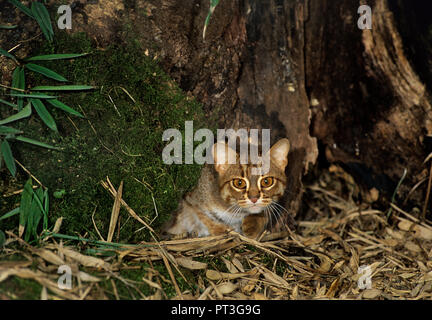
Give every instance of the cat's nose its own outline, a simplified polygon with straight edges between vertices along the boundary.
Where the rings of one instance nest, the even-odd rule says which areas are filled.
[[[251,197],[253,198],[250,198],[250,200],[252,203],[256,203],[258,200],[259,199],[255,197]]]

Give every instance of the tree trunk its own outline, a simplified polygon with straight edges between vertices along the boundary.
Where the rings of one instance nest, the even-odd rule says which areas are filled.
[[[132,4],[124,8],[143,44],[148,47],[151,55],[157,56],[165,70],[178,82],[181,88],[197,98],[208,112],[219,116],[218,128],[271,128],[273,144],[279,137],[288,137],[292,144],[287,172],[289,182],[286,208],[295,215],[300,206],[302,193],[302,177],[315,162],[318,156],[318,143],[323,156],[330,162],[338,162],[348,170],[368,189],[375,188],[385,194],[391,194],[406,168],[408,172],[406,183],[399,190],[401,195],[406,194],[416,182],[425,180],[427,170],[422,163],[427,155],[432,133],[431,105],[427,86],[432,78],[429,68],[418,75],[415,69],[430,67],[430,38],[412,40],[419,30],[426,34],[430,25],[426,14],[421,14],[422,7],[400,1],[372,0],[367,3],[372,9],[372,30],[360,30],[357,25],[359,7],[365,1],[351,0],[245,0],[221,1],[212,15],[205,40],[202,39],[202,31],[209,6],[209,0],[180,1],[176,0],[151,0]],[[104,43],[104,33],[94,27],[99,25],[90,18],[78,28],[95,35],[99,43]],[[411,194],[412,199],[422,199],[424,187]],[[423,19],[418,28],[412,27],[419,14]],[[402,37],[399,31],[403,26],[411,26],[405,29]],[[103,7],[107,0],[100,0],[99,5]]]
[[[422,163],[427,155],[427,140],[432,136],[432,125],[430,97],[425,85],[414,70],[412,63],[407,57],[406,51],[413,43],[412,39],[419,38],[419,33],[413,33],[403,42],[398,30],[402,25],[398,24],[386,0],[367,1],[372,8],[373,23],[371,30],[358,30],[357,25],[359,2],[346,0],[334,2],[318,1],[311,1],[309,22],[306,28],[307,45],[306,46],[307,86],[310,99],[314,99],[316,105],[313,109],[312,134],[322,142],[327,159],[332,162],[341,162],[368,190],[374,187],[389,197],[406,169],[407,173],[405,182],[399,190],[400,195],[406,194],[415,183],[425,178],[427,171]],[[392,11],[402,10],[397,1],[391,1]],[[400,11],[402,17],[412,15],[413,10]],[[422,199],[422,192],[418,192],[411,197],[418,201]],[[415,12],[410,21],[412,25],[416,25]],[[413,55],[411,58],[418,61]]]

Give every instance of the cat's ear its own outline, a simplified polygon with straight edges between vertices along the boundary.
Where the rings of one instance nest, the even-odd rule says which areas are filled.
[[[290,149],[290,143],[288,139],[284,138],[282,139],[281,139],[272,146],[269,152],[273,162],[282,170],[285,170],[286,165],[287,167],[288,160],[287,156]]]
[[[212,151],[213,161],[214,159],[215,170],[220,174],[221,174],[225,173],[227,169],[228,169],[230,164],[235,164],[237,160],[237,155],[236,151],[232,149],[225,143],[218,142],[213,145]]]

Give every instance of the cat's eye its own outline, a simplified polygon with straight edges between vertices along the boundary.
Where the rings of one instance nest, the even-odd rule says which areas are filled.
[[[232,180],[232,183],[235,188],[242,189],[246,188],[246,184],[245,180],[237,178]]]
[[[264,177],[266,178],[262,178],[260,184],[261,182],[261,187],[266,188],[268,188],[272,186],[274,182],[274,179],[271,177]]]

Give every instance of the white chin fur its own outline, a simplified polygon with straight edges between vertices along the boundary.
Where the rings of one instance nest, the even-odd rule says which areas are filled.
[[[261,212],[261,210],[262,212],[264,208],[262,207],[256,206],[254,206],[246,209],[249,213],[253,214],[257,214]]]

